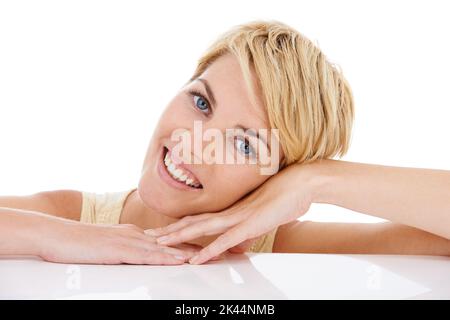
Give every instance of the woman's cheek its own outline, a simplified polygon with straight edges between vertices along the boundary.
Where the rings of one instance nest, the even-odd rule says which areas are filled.
[[[171,133],[178,129],[185,129],[192,128],[195,120],[202,120],[195,116],[187,106],[181,104],[179,105],[169,106],[164,112],[159,121],[158,125],[163,133],[169,137],[171,136]]]
[[[232,169],[223,171],[221,176],[224,178],[220,184],[223,186],[222,192],[226,192],[229,196],[237,200],[244,196],[247,193],[251,191],[261,184],[262,182],[261,176],[255,173],[255,171],[247,165],[239,164],[234,164]],[[225,165],[229,167],[231,165]]]

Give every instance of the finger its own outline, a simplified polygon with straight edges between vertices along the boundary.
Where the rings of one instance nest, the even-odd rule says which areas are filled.
[[[137,239],[143,240],[153,244],[156,244],[156,237],[150,236],[143,232],[141,233],[134,233],[129,235],[129,237],[131,237]]]
[[[138,248],[122,247],[120,258],[121,263],[132,264],[139,264],[162,265],[178,265],[182,264],[186,261],[177,257],[167,253],[156,251],[149,251],[144,249]]]
[[[152,243],[156,243],[156,237],[152,237],[146,234],[145,235],[145,230],[135,225],[129,224],[120,224],[122,225],[117,225],[117,230],[119,231],[119,235],[126,238],[133,238],[137,239],[148,240],[152,242]]]
[[[144,230],[136,225],[132,224],[119,224],[118,227],[125,231],[127,230],[131,230],[136,231],[143,234]]]
[[[255,242],[256,238],[252,239],[249,239],[235,246],[234,246],[227,250],[232,253],[243,253],[249,250],[249,249],[253,244]]]
[[[211,258],[210,261],[216,261],[221,260],[225,258],[225,253],[223,253],[219,255]]]
[[[200,250],[195,251],[191,250],[184,250],[176,248],[164,246],[157,245],[159,246],[156,246],[155,250],[161,251],[172,255],[174,256],[183,257],[186,259],[184,260],[188,260],[199,252]]]
[[[182,259],[176,256],[174,256],[170,254],[162,252],[155,251],[150,253],[149,253],[145,260],[145,264],[154,265],[178,265],[186,263],[186,259]]]
[[[144,235],[135,234],[133,235],[129,235],[124,237],[120,237],[119,240],[120,243],[125,245],[137,247],[139,248],[150,249],[156,248],[158,244],[157,245],[156,240]]]
[[[191,251],[160,245],[155,244],[154,240],[143,238],[145,239],[130,238],[125,240],[127,245],[136,247],[137,248],[144,249],[148,251],[160,251],[171,255],[176,256],[180,259],[188,260],[193,256],[200,250],[196,251],[191,250]]]
[[[202,214],[191,216],[187,216],[173,223],[163,227],[153,229],[149,229],[144,232],[147,234],[152,235],[157,237],[165,235],[171,233],[175,232],[193,223],[194,223],[210,218],[212,215],[208,213],[204,213],[206,214]]]
[[[239,226],[232,229],[225,233],[220,236],[206,247],[200,251],[198,255],[190,259],[188,263],[195,264],[201,264],[209,260],[213,257],[218,255],[224,252],[230,248],[239,244],[247,239],[246,233],[245,231],[247,227],[245,226]]]
[[[174,245],[180,243],[186,242],[203,236],[212,235],[222,233],[230,228],[235,223],[235,219],[228,217],[216,217],[205,220],[189,225],[184,228],[180,230],[164,236],[157,238],[157,243],[167,245]]]
[[[195,244],[186,243],[183,243],[175,245],[173,247],[183,250],[187,251],[198,252],[202,249],[203,249],[203,247],[199,245]]]
[[[158,237],[162,235],[164,235],[164,230],[163,232],[162,228],[156,228],[152,229],[148,229],[144,230],[144,234],[148,236],[154,237]]]

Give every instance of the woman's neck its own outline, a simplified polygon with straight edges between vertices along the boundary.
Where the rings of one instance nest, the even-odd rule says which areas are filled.
[[[120,224],[133,224],[141,228],[146,229],[151,229],[165,226],[172,223],[177,221],[179,219],[166,216],[155,211],[145,206],[138,193],[136,189],[129,194],[125,201],[120,218]]]

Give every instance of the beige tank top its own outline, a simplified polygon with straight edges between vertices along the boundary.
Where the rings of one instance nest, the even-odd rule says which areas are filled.
[[[80,220],[81,222],[95,224],[119,224],[121,214],[125,201],[129,194],[133,192],[137,188],[132,188],[124,191],[116,192],[107,192],[102,194],[90,192],[82,192],[82,208]],[[248,251],[251,252],[272,252],[273,244],[277,230],[277,227],[270,232],[258,238],[257,239]]]

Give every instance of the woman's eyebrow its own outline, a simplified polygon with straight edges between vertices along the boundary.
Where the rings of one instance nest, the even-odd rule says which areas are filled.
[[[216,100],[214,96],[213,92],[207,80],[202,78],[197,78],[194,80],[198,80],[202,83],[203,83],[206,90],[208,96],[212,103],[215,109],[217,107],[216,104]]]

